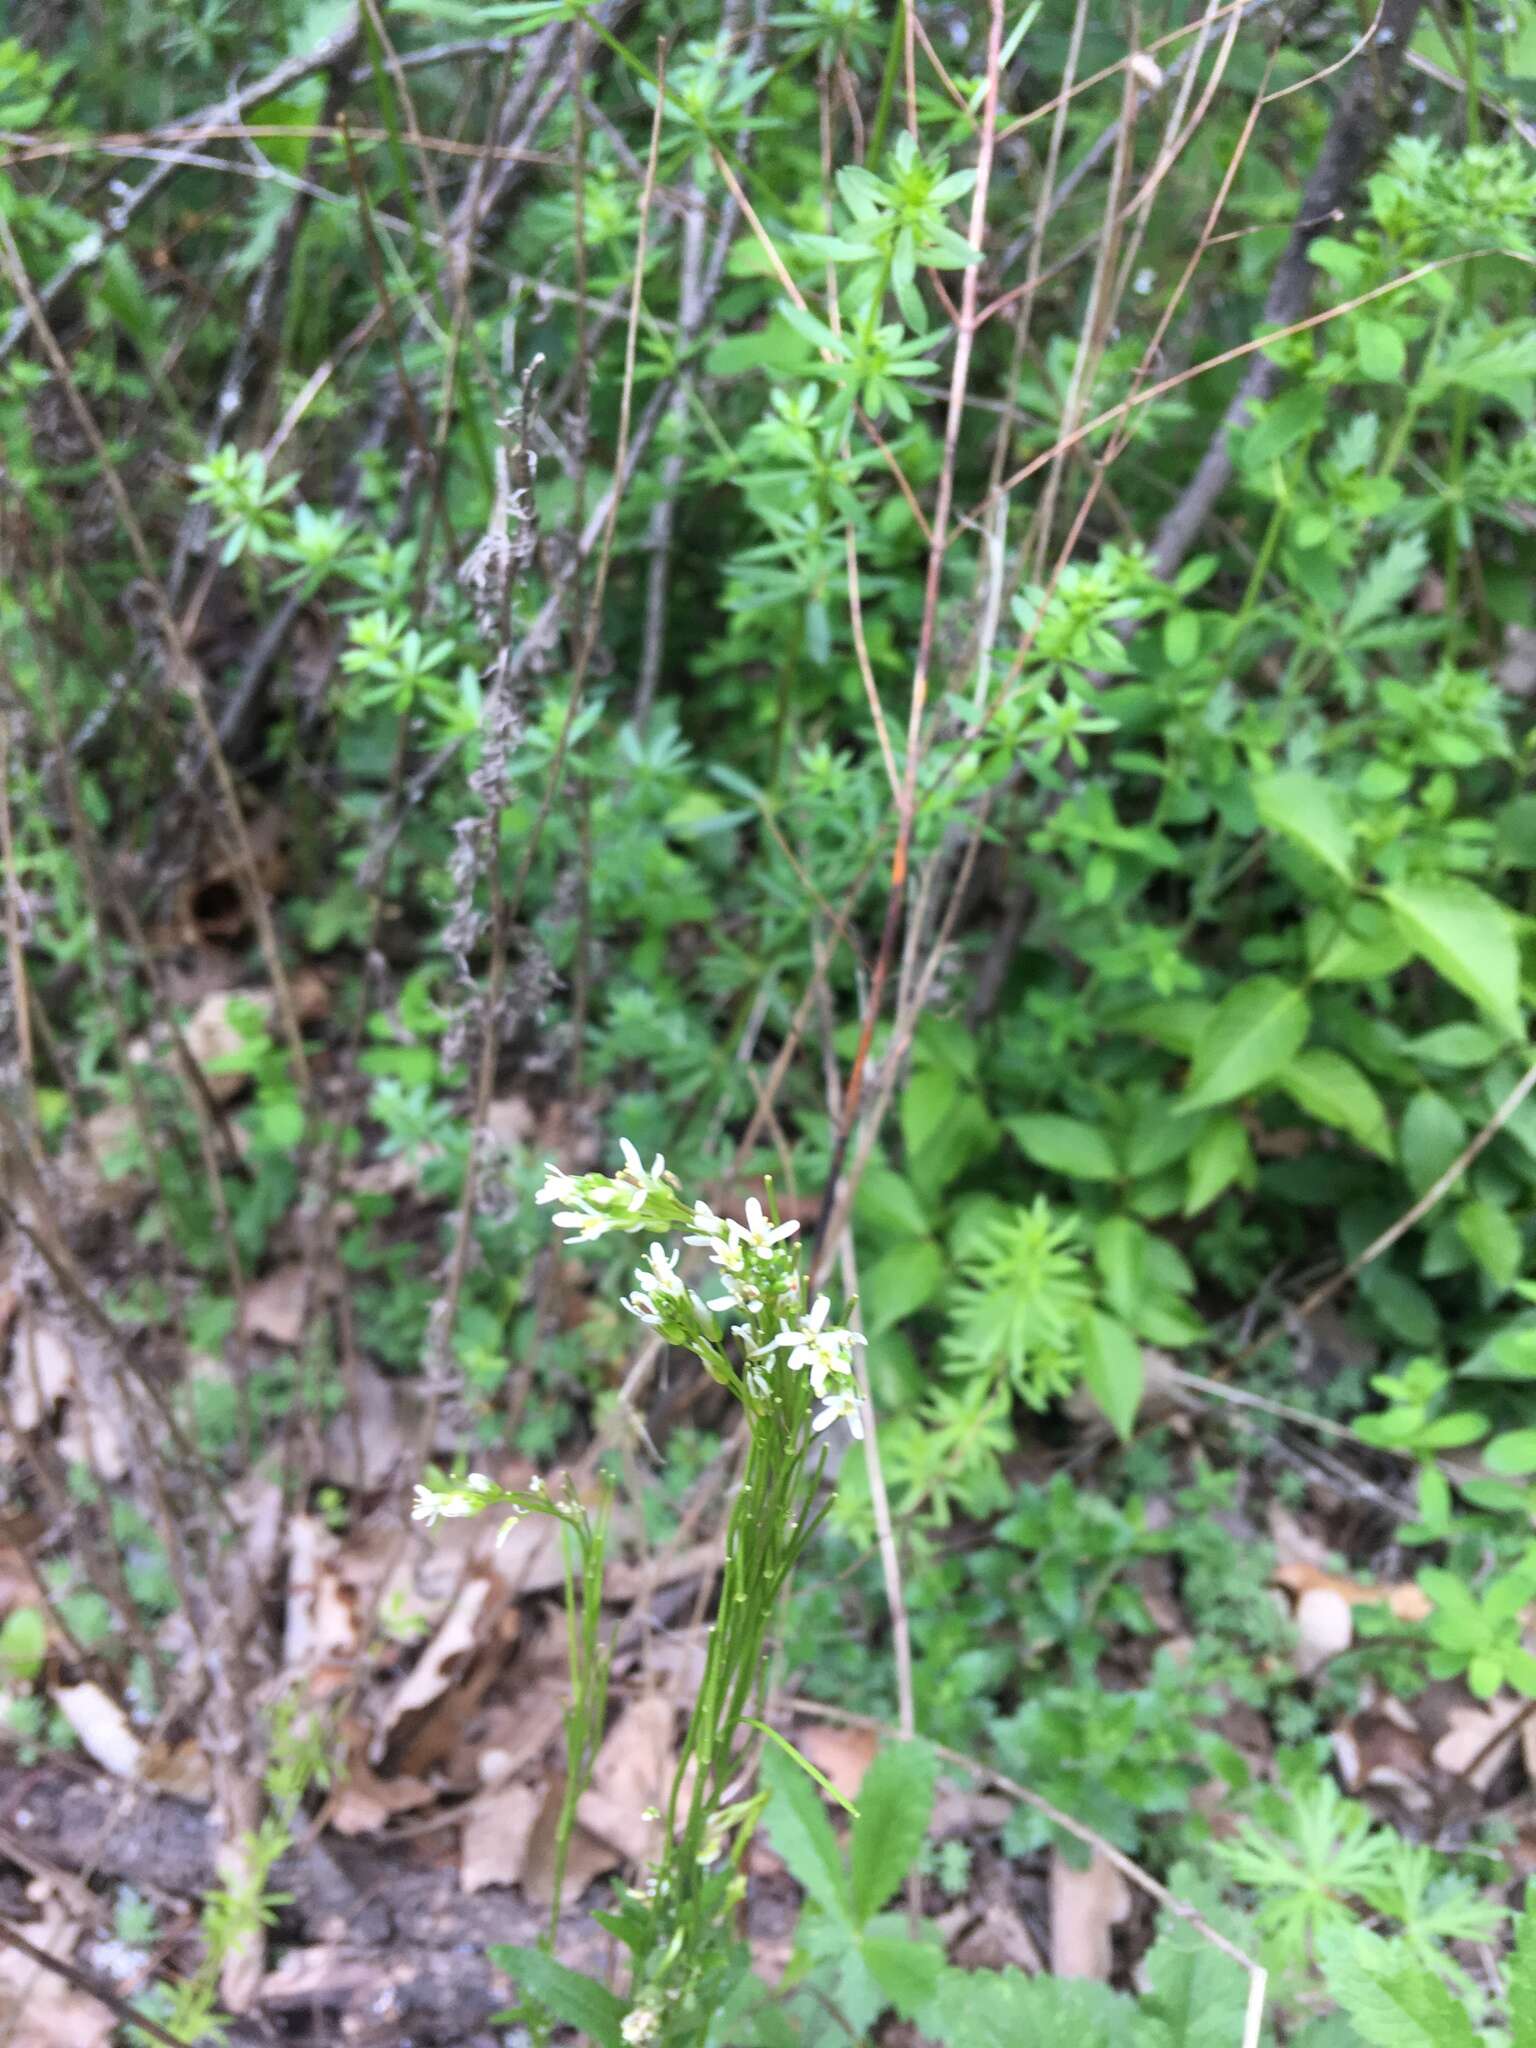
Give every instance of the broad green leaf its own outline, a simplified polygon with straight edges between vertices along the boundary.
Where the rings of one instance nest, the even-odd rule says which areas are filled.
[[[1404,1172],[1415,1197],[1425,1193],[1455,1161],[1465,1144],[1465,1125],[1458,1111],[1440,1095],[1426,1090],[1412,1097],[1399,1126],[1399,1151]]]
[[[1249,1990],[1249,1974],[1235,1961],[1215,1948],[1198,1930],[1170,1916],[1162,1922],[1158,1937],[1142,1964],[1146,1987],[1142,2012],[1146,2048],[1232,2048],[1241,2040]]]
[[[1084,1384],[1123,1442],[1130,1440],[1144,1387],[1144,1366],[1140,1343],[1119,1319],[1094,1311],[1084,1319],[1081,1337]]]
[[[1186,1057],[1192,1054],[1199,1039],[1214,1013],[1213,1004],[1196,998],[1184,998],[1142,1005],[1118,1018],[1117,1023],[1120,1030],[1145,1037],[1173,1052]]]
[[[764,1753],[760,1775],[770,1795],[763,1825],[773,1846],[807,1894],[832,1917],[846,1926],[853,1925],[848,1879],[836,1838],[816,1790],[798,1764],[771,1745]]]
[[[1384,898],[1407,942],[1447,980],[1468,996],[1512,1037],[1522,1036],[1519,991],[1519,959],[1513,921],[1501,905],[1469,883],[1455,879],[1400,885],[1384,892]]]
[[[1185,1217],[1194,1215],[1206,1207],[1236,1181],[1250,1179],[1253,1173],[1254,1161],[1247,1129],[1240,1118],[1230,1113],[1214,1118],[1201,1133],[1188,1156],[1188,1189],[1183,1208]]]
[[[859,1226],[885,1238],[924,1240],[930,1235],[932,1223],[910,1182],[886,1166],[872,1165],[863,1177],[855,1203],[855,1217]]]
[[[1171,1104],[1160,1098],[1140,1109],[1124,1140],[1124,1162],[1127,1175],[1135,1180],[1154,1176],[1186,1157],[1198,1139],[1198,1127],[1179,1115]]]
[[[1014,1970],[997,1972],[948,1969],[942,1975],[936,1995],[919,2022],[923,2034],[940,2042],[943,2048],[1129,2048],[1141,2039],[1135,2004],[1099,1983],[1042,1976],[1028,1977]]]
[[[1521,1231],[1506,1210],[1483,1198],[1475,1198],[1464,1203],[1457,1212],[1456,1221],[1459,1234],[1490,1279],[1500,1288],[1507,1288],[1520,1273],[1525,1255]]]
[[[1490,1471],[1507,1476],[1525,1476],[1536,1471],[1536,1429],[1526,1428],[1502,1433],[1490,1440],[1483,1450],[1482,1461]]]
[[[1094,1232],[1094,1252],[1110,1306],[1124,1318],[1132,1315],[1145,1294],[1149,1246],[1154,1241],[1141,1225],[1126,1217],[1109,1217]]]
[[[1307,1114],[1348,1133],[1364,1148],[1390,1161],[1392,1145],[1385,1109],[1374,1087],[1352,1062],[1330,1049],[1313,1047],[1300,1051],[1278,1076],[1278,1083]]]
[[[1453,1997],[1442,1981],[1411,1958],[1403,1949],[1357,1927],[1330,1930],[1320,1937],[1319,1944],[1328,1989],[1349,2016],[1362,2040],[1373,2048],[1478,2048],[1478,2036],[1464,2006]]]
[[[901,1130],[909,1161],[914,1160],[953,1115],[958,1104],[960,1089],[958,1081],[952,1073],[938,1067],[926,1067],[914,1074],[903,1092],[900,1105]]]
[[[932,1997],[944,1966],[943,1952],[937,1945],[908,1938],[904,1933],[878,1934],[865,1935],[859,1948],[870,1976],[901,2019],[912,2021]]]
[[[931,1239],[896,1245],[861,1271],[860,1290],[865,1332],[871,1340],[911,1316],[938,1296],[947,1278],[948,1266],[937,1245]]]
[[[1385,320],[1363,317],[1355,322],[1355,336],[1362,372],[1372,381],[1393,382],[1400,378],[1406,365],[1406,346],[1399,330]]]
[[[853,1827],[850,1845],[851,1895],[855,1924],[863,1926],[900,1886],[921,1850],[929,1824],[937,1778],[937,1759],[926,1744],[912,1742],[884,1746],[867,1770],[859,1790],[859,1816]]]
[[[1496,1058],[1500,1050],[1500,1042],[1482,1026],[1464,1022],[1448,1024],[1410,1040],[1405,1048],[1410,1055],[1431,1065],[1456,1070],[1486,1065]]]
[[[1350,903],[1343,923],[1336,911],[1320,909],[1309,915],[1305,929],[1308,963],[1315,979],[1328,981],[1374,980],[1398,972],[1412,957],[1413,949],[1380,905],[1357,898]]]
[[[489,1949],[490,1960],[516,1982],[524,1995],[543,2005],[559,2021],[583,2032],[601,2048],[624,2048],[620,2027],[629,2005],[603,1985],[563,1965],[539,1949],[502,1945]]]
[[[1309,1028],[1310,1011],[1302,991],[1272,975],[1261,975],[1238,985],[1225,997],[1203,1029],[1195,1047],[1186,1095],[1181,1104],[1183,1112],[1214,1106],[1253,1092],[1271,1081],[1300,1050]]]
[[[31,1606],[19,1606],[12,1609],[0,1626],[0,1677],[8,1681],[28,1683],[37,1677],[47,1658],[47,1626],[41,1610]]]
[[[1108,1138],[1100,1128],[1077,1119],[1055,1114],[1026,1114],[1005,1119],[1005,1125],[1028,1158],[1047,1169],[1067,1177],[1099,1181],[1113,1181],[1119,1177],[1121,1168]]]
[[[1296,843],[1342,880],[1350,880],[1353,872],[1353,841],[1347,812],[1338,791],[1323,779],[1301,771],[1283,771],[1254,782],[1253,793],[1258,814],[1266,827]]]

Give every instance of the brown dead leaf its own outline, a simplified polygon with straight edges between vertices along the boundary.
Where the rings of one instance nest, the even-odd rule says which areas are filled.
[[[802,1752],[827,1778],[844,1799],[855,1803],[864,1775],[880,1746],[876,1730],[815,1722],[796,1732],[796,1744]]]
[[[1273,1581],[1298,1602],[1309,1592],[1320,1589],[1330,1590],[1351,1605],[1385,1605],[1397,1620],[1413,1623],[1427,1619],[1433,1605],[1419,1587],[1411,1581],[1386,1585],[1362,1583],[1302,1560],[1281,1564],[1273,1575]]]
[[[437,1794],[419,1778],[401,1776],[385,1778],[375,1774],[358,1745],[354,1744],[345,1769],[345,1777],[330,1806],[327,1816],[328,1824],[344,1836],[362,1836],[378,1831],[392,1816],[431,1804]]]
[[[532,1832],[542,1804],[542,1795],[530,1785],[514,1784],[476,1796],[463,1831],[460,1867],[461,1888],[468,1894],[496,1885],[514,1885],[522,1879]]]
[[[1051,1971],[1054,1976],[1108,1982],[1113,1964],[1111,1928],[1125,1918],[1130,1908],[1130,1895],[1121,1874],[1101,1851],[1093,1850],[1086,1870],[1073,1869],[1059,1849],[1051,1850],[1049,1880],[1051,1927]]]
[[[110,2009],[15,1950],[0,1944],[0,2036],[9,2048],[106,2048],[117,2022]],[[70,1960],[79,1932],[57,1913],[18,1929],[34,1945],[62,1961]]]
[[[1396,1714],[1369,1707],[1347,1719],[1333,1730],[1331,1740],[1343,1789],[1352,1796],[1367,1791],[1390,1792],[1412,1810],[1423,1811],[1433,1800],[1433,1771],[1429,1745],[1415,1727],[1405,1726]]]
[[[1021,1916],[1009,1900],[1000,1897],[987,1900],[979,1918],[975,1920],[954,1949],[953,1960],[960,1968],[995,1970],[1014,1967],[1031,1974],[1039,1974],[1045,1969],[1045,1960]]]
[[[326,1427],[323,1447],[324,1471],[335,1480],[370,1491],[384,1486],[401,1463],[406,1451],[396,1384],[365,1362],[360,1364],[351,1378],[346,1406]]]
[[[662,1808],[671,1782],[674,1711],[669,1702],[654,1694],[638,1700],[623,1712],[607,1734],[594,1762],[591,1783],[577,1803],[577,1819],[590,1833],[618,1849],[631,1864],[644,1864],[658,1853],[661,1837],[661,1821],[645,1818],[646,1812]]]
[[[159,1740],[145,1744],[138,1773],[142,1781],[166,1793],[195,1804],[208,1804],[212,1798],[212,1776],[208,1759],[198,1745],[190,1740],[171,1745]]]
[[[132,1778],[139,1776],[144,1745],[132,1729],[121,1706],[92,1681],[54,1689],[51,1697],[89,1756],[104,1769],[119,1777]]]
[[[1466,1704],[1451,1708],[1449,1728],[1433,1746],[1433,1762],[1443,1770],[1464,1779],[1479,1791],[1486,1792],[1509,1760],[1530,1720],[1521,1721],[1531,1703],[1506,1690],[1484,1704]]]
[[[562,1729],[567,1692],[558,1685],[529,1685],[519,1692],[516,1706],[495,1704],[468,1726],[465,1739],[473,1745],[474,1775],[482,1786],[492,1788],[505,1784],[526,1765],[540,1758]],[[461,1775],[454,1760],[449,1771],[456,1777]]]
[[[245,1295],[242,1328],[246,1334],[264,1338],[280,1348],[291,1348],[297,1345],[303,1333],[310,1289],[308,1268],[304,1262],[294,1261],[275,1269],[250,1288]]]
[[[483,1627],[493,1609],[494,1584],[490,1577],[478,1575],[468,1578],[413,1668],[395,1689],[379,1717],[380,1732],[385,1735],[406,1715],[431,1705],[450,1686],[456,1670],[478,1645]]]

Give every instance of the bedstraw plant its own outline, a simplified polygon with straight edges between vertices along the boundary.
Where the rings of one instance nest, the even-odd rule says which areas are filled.
[[[544,2040],[554,2022],[581,2027],[606,2048],[699,2048],[747,1967],[747,1951],[734,1926],[745,1891],[741,1862],[764,1801],[754,1789],[759,1736],[785,1746],[760,1719],[770,1632],[781,1596],[826,1507],[825,1451],[816,1440],[840,1420],[863,1435],[852,1351],[864,1338],[832,1320],[829,1296],[811,1299],[795,1237],[799,1227],[748,1201],[745,1221],[719,1216],[702,1200],[689,1207],[660,1155],[646,1168],[632,1144],[621,1140],[625,1164],[617,1174],[572,1175],[551,1166],[537,1201],[558,1204],[553,1220],[575,1243],[588,1244],[615,1232],[652,1238],[624,1307],[666,1343],[690,1351],[742,1407],[743,1474],[728,1517],[721,1584],[704,1669],[663,1814],[658,1861],[614,1911],[597,1916],[631,1953],[632,1987],[627,2001],[556,1962],[551,1947],[495,1951],[531,2002],[520,2016]],[[601,1735],[606,1698],[606,1655],[598,1633],[606,1510],[590,1516],[570,1482],[558,1497],[540,1484],[510,1490],[477,1473],[418,1487],[415,1515],[428,1522],[500,1507],[555,1516],[566,1540],[572,1703],[567,1722],[567,1775],[557,1854],[561,1866],[579,1798]],[[685,1248],[702,1254],[713,1292],[698,1291],[681,1271]]]

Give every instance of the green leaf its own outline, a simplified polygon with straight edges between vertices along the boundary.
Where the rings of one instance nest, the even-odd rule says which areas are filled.
[[[1358,583],[1349,604],[1339,622],[1340,637],[1347,639],[1397,608],[1417,586],[1428,559],[1428,543],[1421,534],[1412,534],[1394,541],[1382,555],[1369,564]]]
[[[1248,1973],[1231,1958],[1215,1948],[1198,1930],[1170,1916],[1161,1922],[1158,1936],[1142,1967],[1146,1986],[1142,2015],[1146,2048],[1230,2048],[1241,2040],[1250,1984]]]
[[[1145,1291],[1149,1234],[1141,1225],[1126,1217],[1109,1217],[1094,1232],[1094,1256],[1105,1285],[1105,1293],[1111,1307],[1126,1318],[1133,1314]]]
[[[1180,1105],[1184,1113],[1220,1104],[1255,1091],[1273,1079],[1293,1058],[1305,1040],[1311,1018],[1303,992],[1274,976],[1262,975],[1237,985],[1221,1002],[1196,1041],[1186,1095]]]
[[[1186,1217],[1195,1215],[1210,1204],[1234,1182],[1251,1178],[1255,1164],[1246,1127],[1237,1115],[1227,1114],[1215,1118],[1205,1127],[1190,1152],[1188,1164],[1189,1185],[1183,1208]]]
[[[1513,1038],[1523,1035],[1519,993],[1519,959],[1513,921],[1501,905],[1467,882],[1454,879],[1402,885],[1384,892],[1384,899],[1405,939],[1447,980],[1469,997]]]
[[[911,1742],[884,1746],[866,1771],[859,1793],[859,1816],[853,1828],[850,1846],[851,1894],[855,1923],[862,1927],[899,1887],[918,1856],[927,1833],[937,1779],[937,1758],[926,1744]]]
[[[1507,1476],[1524,1476],[1536,1471],[1536,1429],[1526,1428],[1505,1432],[1495,1437],[1483,1448],[1482,1461],[1490,1471]]]
[[[1267,828],[1295,842],[1342,880],[1350,881],[1353,871],[1353,842],[1348,816],[1337,790],[1321,778],[1299,771],[1283,771],[1255,782],[1253,792],[1257,812]]]
[[[1399,1151],[1404,1172],[1415,1197],[1421,1195],[1441,1177],[1459,1155],[1465,1143],[1465,1126],[1459,1112],[1441,1096],[1426,1089],[1412,1098],[1402,1118],[1399,1131]]]
[[[1400,379],[1406,366],[1406,348],[1403,338],[1397,329],[1384,320],[1362,317],[1355,322],[1355,339],[1364,376],[1374,381],[1394,382]]]
[[[47,1626],[41,1610],[31,1606],[18,1606],[9,1612],[0,1628],[0,1676],[11,1682],[29,1683],[37,1677],[46,1661],[47,1645]]]
[[[555,2019],[588,2035],[601,2048],[624,2048],[620,2029],[629,2005],[603,1985],[563,1965],[539,1949],[502,1945],[489,1949],[490,1961],[515,1980],[524,1994],[542,2004]]]
[[[1213,1004],[1196,998],[1183,998],[1142,1005],[1117,1019],[1119,1030],[1143,1036],[1173,1052],[1186,1057],[1192,1055],[1199,1039],[1214,1013]]]
[[[1338,1053],[1325,1048],[1308,1048],[1298,1053],[1278,1076],[1279,1084],[1304,1112],[1351,1135],[1362,1147],[1389,1161],[1392,1157],[1392,1144],[1385,1109],[1374,1087],[1353,1063]]]
[[[1524,1256],[1522,1233],[1508,1212],[1486,1199],[1474,1198],[1461,1205],[1456,1217],[1458,1233],[1489,1277],[1500,1288],[1507,1288],[1520,1273]]]
[[[896,1245],[860,1272],[860,1291],[865,1333],[872,1340],[903,1321],[935,1299],[943,1287],[948,1270],[945,1258],[932,1240]]]
[[[1307,957],[1312,974],[1317,980],[1374,980],[1396,973],[1410,960],[1413,950],[1380,905],[1357,898],[1350,903],[1344,925],[1334,911],[1319,909],[1309,916],[1306,926]]]
[[[943,2048],[1069,2048],[1130,2048],[1141,2041],[1135,2005],[1098,1982],[1025,1976],[1015,1970],[996,1972],[950,1969],[943,1972],[935,1998],[919,2022],[922,2033],[940,2042]]]
[[[848,1879],[835,1836],[817,1793],[799,1765],[771,1746],[764,1753],[760,1775],[770,1794],[763,1824],[773,1846],[802,1888],[824,1911],[844,1925],[852,1926],[852,1910]]]
[[[1084,1319],[1081,1338],[1084,1381],[1090,1393],[1123,1442],[1130,1438],[1144,1388],[1144,1366],[1140,1344],[1130,1330],[1116,1318],[1094,1311]]]
[[[926,1067],[914,1075],[903,1092],[900,1108],[901,1130],[909,1160],[915,1159],[940,1131],[956,1109],[960,1092],[959,1083],[952,1073],[938,1067]]]
[[[1447,1024],[1410,1040],[1404,1049],[1410,1055],[1428,1064],[1456,1070],[1487,1065],[1499,1054],[1500,1042],[1482,1026],[1464,1022]]]
[[[907,1938],[904,1934],[867,1934],[859,1947],[868,1972],[901,2019],[912,2021],[932,1997],[945,1963],[939,1947]]]
[[[1327,1986],[1369,2048],[1478,2048],[1478,2036],[1465,2009],[1438,1978],[1422,1967],[1403,1949],[1357,1927],[1328,1930],[1318,1938]]]
[[[1513,2048],[1536,2048],[1536,1883],[1528,1885],[1522,1914],[1516,1925],[1514,1947],[1507,1971],[1507,1989]]]
[[[1112,1181],[1119,1177],[1120,1166],[1109,1140],[1101,1129],[1079,1120],[1055,1114],[1029,1114],[1006,1118],[1005,1125],[1027,1156],[1037,1164],[1061,1175],[1085,1180]]]

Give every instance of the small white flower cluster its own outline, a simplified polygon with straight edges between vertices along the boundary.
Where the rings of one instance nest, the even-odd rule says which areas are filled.
[[[719,1216],[703,1201],[696,1202],[690,1220],[659,1154],[648,1171],[630,1140],[620,1139],[624,1165],[619,1174],[573,1176],[550,1165],[536,1201],[563,1204],[552,1220],[581,1244],[613,1232],[673,1228],[692,1220],[685,1243],[704,1250],[719,1276],[720,1294],[706,1300],[688,1286],[678,1271],[681,1254],[653,1241],[623,1307],[668,1341],[693,1350],[717,1378],[732,1380],[715,1318],[718,1313],[745,1318],[754,1327],[735,1331],[747,1354],[747,1391],[759,1402],[772,1398],[771,1367],[781,1354],[789,1372],[806,1371],[819,1409],[812,1426],[818,1432],[843,1419],[857,1439],[863,1432],[852,1350],[866,1340],[853,1330],[828,1324],[830,1301],[822,1295],[804,1312],[797,1259],[786,1247],[799,1230],[797,1221],[775,1222],[755,1197],[746,1203],[745,1222]],[[437,1513],[474,1512],[472,1508],[438,1507]]]
[[[707,1305],[713,1310],[760,1313],[773,1293],[798,1294],[799,1275],[777,1247],[797,1233],[799,1225],[794,1221],[774,1225],[755,1197],[746,1203],[747,1223],[717,1216],[703,1201],[696,1202],[693,1217],[694,1229],[685,1242],[704,1249],[723,1276],[724,1294]]]
[[[480,1513],[500,1496],[501,1488],[485,1474],[471,1472],[460,1485],[439,1489],[423,1484],[416,1485],[411,1518],[432,1527],[439,1520],[471,1517]]]
[[[680,1253],[667,1254],[659,1243],[651,1243],[645,1264],[636,1269],[637,1289],[620,1304],[644,1324],[658,1331],[670,1341],[692,1347],[701,1336],[712,1344],[719,1333],[709,1308],[682,1280],[677,1271]]]
[[[791,1371],[807,1370],[814,1395],[822,1404],[813,1422],[812,1429],[820,1433],[837,1420],[846,1420],[854,1438],[861,1441],[864,1433],[852,1356],[853,1348],[867,1343],[862,1334],[846,1328],[828,1324],[830,1299],[822,1294],[800,1324],[782,1330],[757,1352],[759,1358],[779,1348],[788,1351],[786,1363]]]
[[[629,2048],[646,2048],[646,2044],[654,2042],[660,2030],[660,2015],[652,2005],[636,2004],[620,2023],[620,2036]]]
[[[799,1275],[778,1248],[799,1230],[796,1221],[773,1224],[755,1198],[747,1202],[745,1223],[718,1217],[702,1201],[695,1205],[693,1233],[686,1242],[705,1248],[722,1275],[726,1293],[706,1305],[713,1310],[738,1310],[756,1316],[767,1306],[781,1307],[799,1296]],[[749,1346],[748,1386],[761,1398],[768,1392],[767,1367],[774,1354],[784,1351],[789,1371],[807,1370],[814,1396],[822,1403],[812,1427],[820,1432],[838,1420],[846,1420],[855,1439],[862,1439],[863,1429],[852,1361],[853,1346],[866,1342],[860,1333],[828,1324],[830,1299],[821,1295],[799,1322],[786,1322],[772,1336]]]
[[[659,1198],[670,1210],[678,1207],[671,1177],[666,1174],[664,1157],[657,1155],[648,1171],[632,1143],[626,1139],[619,1140],[625,1164],[617,1175],[589,1174],[577,1177],[546,1163],[546,1180],[534,1198],[538,1204],[557,1202],[567,1205],[553,1216],[555,1225],[572,1233],[572,1242],[592,1242],[611,1231],[634,1232],[663,1220],[648,1213]]]

